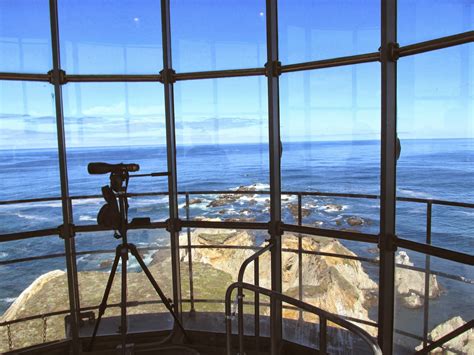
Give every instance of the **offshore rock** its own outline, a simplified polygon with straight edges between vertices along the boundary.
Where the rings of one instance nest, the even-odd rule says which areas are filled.
[[[294,218],[297,219],[298,217],[298,204],[294,203],[289,203],[287,206]],[[301,211],[302,217],[306,217],[310,215],[312,211],[310,209],[303,207],[301,207]]]
[[[361,226],[365,224],[366,222],[363,218],[356,216],[351,216],[346,219],[346,222],[351,226]]]
[[[449,341],[440,347],[431,351],[430,354],[474,354],[474,330],[470,329],[453,339]],[[436,326],[429,334],[429,338],[431,341],[435,341],[465,324],[466,322],[460,316],[456,316]],[[417,352],[423,348],[423,344],[416,347]]]
[[[423,301],[425,289],[425,273],[401,267],[398,266],[395,273],[395,287],[397,295],[400,297],[403,305],[409,308],[418,308],[422,306],[424,301]],[[432,299],[439,297],[441,293],[441,287],[439,284],[435,275],[430,275],[429,298]],[[409,266],[415,266],[410,260],[408,255],[405,251],[401,251],[396,255],[395,262],[398,264]]]

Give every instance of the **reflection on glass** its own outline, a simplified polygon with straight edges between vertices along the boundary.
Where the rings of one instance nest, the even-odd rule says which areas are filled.
[[[160,2],[148,0],[140,1],[132,1],[124,0],[111,2],[105,1],[98,2],[93,0],[83,1],[65,0],[59,2],[59,23],[63,69],[69,74],[157,74],[162,68],[161,20]]]
[[[398,0],[397,11],[398,17],[397,34],[400,45],[405,45],[460,33],[474,30],[474,3],[470,0],[438,0],[434,1],[426,0]],[[433,19],[436,19],[436,25],[433,25]]]
[[[377,64],[360,65],[307,72],[286,74],[281,78],[281,131],[283,147],[282,166],[282,191],[311,191],[378,195],[380,182],[380,109],[379,68]],[[336,198],[328,196],[303,195],[300,207],[297,195],[285,193],[282,197],[283,209],[283,218],[290,223],[297,223],[299,208],[301,209],[302,223],[319,227],[352,230],[373,233],[378,233],[379,208],[377,199],[357,198]]]
[[[290,0],[282,0],[278,2],[279,24],[279,38],[280,60],[285,64],[304,62],[365,53],[376,52],[380,45],[380,1],[371,0],[360,1],[354,0],[347,1],[305,0],[294,1]]]
[[[51,43],[49,13],[49,2],[45,0],[34,1],[22,0],[1,0],[0,5],[0,72],[45,73],[52,69],[51,52]]]
[[[253,194],[254,190],[268,191],[268,125],[265,78],[246,78],[224,79],[184,82],[176,85],[176,130],[178,150],[177,154],[178,172],[178,190],[183,191],[209,191],[238,190],[241,194],[196,195],[191,197],[192,217],[217,217],[225,219],[241,217],[255,219],[268,218],[268,196]]]
[[[184,72],[231,69],[262,67],[266,61],[265,0],[260,0],[227,0],[223,2],[217,2],[213,0],[199,0],[191,2],[176,0],[171,0],[171,21],[173,60],[174,69],[178,72]]]

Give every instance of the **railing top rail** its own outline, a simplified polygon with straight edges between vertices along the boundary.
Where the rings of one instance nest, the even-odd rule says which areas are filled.
[[[348,330],[362,339],[370,347],[374,354],[383,355],[377,343],[368,332],[354,324],[336,315],[312,305],[280,293],[264,288],[243,282],[235,282],[229,286],[226,292],[226,303],[230,302],[231,295],[234,289],[239,288],[247,289],[256,293],[263,294],[269,297],[275,297],[281,301],[292,305],[303,310],[317,315]],[[229,314],[225,316],[231,316]]]
[[[243,279],[245,271],[247,267],[250,263],[258,258],[263,254],[268,251],[272,249],[273,245],[272,241],[268,245],[262,248],[245,260],[242,264],[239,270],[238,277],[238,281],[243,283]]]
[[[380,195],[372,194],[342,193],[332,192],[310,191],[282,191],[281,195],[291,195],[314,196],[328,197],[349,198],[380,199]],[[437,199],[397,196],[397,201],[409,202],[426,203],[437,205],[443,205],[470,208],[474,208],[474,203],[466,202],[452,201]],[[189,191],[182,191],[178,192],[178,195],[204,195],[227,194],[250,195],[248,194],[270,195],[270,191],[264,190],[247,191],[231,190],[217,190],[213,191],[205,190],[193,190]],[[0,205],[18,204],[27,203],[61,201],[61,197],[47,197],[43,198],[26,199],[14,200],[4,200],[0,201]],[[168,192],[163,191],[161,192],[128,193],[128,197],[137,197],[158,196],[167,195]],[[102,195],[78,195],[74,196],[70,196],[71,200],[76,200],[102,198]]]

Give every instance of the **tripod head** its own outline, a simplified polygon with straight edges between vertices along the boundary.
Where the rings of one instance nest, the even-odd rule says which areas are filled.
[[[158,172],[146,174],[136,174],[130,175],[129,172],[139,172],[140,166],[134,163],[126,164],[122,163],[118,164],[111,164],[100,162],[88,163],[88,172],[91,174],[103,174],[110,173],[110,185],[102,186],[102,194],[106,203],[100,210],[97,216],[97,223],[102,226],[114,229],[116,231],[114,235],[117,239],[122,238],[126,243],[126,238],[127,226],[132,225],[135,227],[140,226],[146,226],[150,224],[150,218],[135,218],[128,224],[128,210],[129,206],[127,192],[130,177],[155,177],[168,176],[168,172]]]

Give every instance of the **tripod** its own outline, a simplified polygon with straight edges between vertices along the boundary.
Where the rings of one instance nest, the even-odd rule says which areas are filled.
[[[88,350],[92,351],[95,340],[100,324],[103,315],[107,307],[107,302],[118,266],[121,259],[121,300],[120,304],[121,312],[121,324],[119,328],[121,339],[122,354],[126,354],[127,332],[127,263],[130,252],[133,255],[163,303],[173,317],[175,321],[185,337],[187,337],[184,329],[174,310],[171,300],[167,298],[154,278],[139,253],[135,245],[127,242],[128,212],[127,190],[129,177],[128,170],[124,170],[117,172],[112,172],[110,176],[111,188],[105,185],[102,189],[105,198],[108,203],[100,211],[98,217],[98,223],[108,226],[112,226],[116,231],[114,236],[123,241],[117,246],[114,260],[99,309],[98,316],[89,345]],[[116,196],[118,197],[118,204],[117,206]]]

